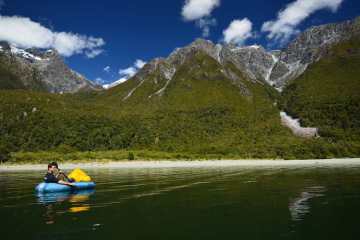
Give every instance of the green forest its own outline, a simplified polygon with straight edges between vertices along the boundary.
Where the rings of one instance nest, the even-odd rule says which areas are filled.
[[[185,62],[175,75],[163,95],[150,96],[168,81],[156,72],[149,76],[139,89],[128,100],[124,101],[126,94],[137,85],[141,79],[134,78],[118,86],[106,91],[71,94],[53,94],[38,90],[23,90],[7,87],[11,82],[16,83],[16,77],[11,75],[5,67],[0,67],[0,120],[0,162],[33,162],[54,160],[65,161],[87,160],[190,159],[301,159],[355,157],[360,157],[360,49],[358,40],[353,40],[336,46],[330,50],[327,57],[314,64],[301,76],[289,84],[281,94],[268,85],[249,81],[231,62],[224,67],[240,77],[236,84],[223,74],[218,63],[206,54],[199,52]],[[304,126],[319,127],[320,138],[308,139],[296,137],[280,123],[279,110],[284,110],[293,116],[301,119]]]

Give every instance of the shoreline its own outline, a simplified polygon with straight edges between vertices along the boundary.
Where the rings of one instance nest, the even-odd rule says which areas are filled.
[[[197,160],[187,161],[181,160],[171,161],[167,160],[149,161],[143,161],[139,160],[131,161],[123,161],[121,162],[117,161],[101,162],[97,161],[87,162],[79,162],[73,163],[65,162],[63,163],[59,162],[61,169],[70,170],[78,167],[84,169],[135,169],[148,168],[146,169],[155,168],[200,168],[223,167],[251,167],[256,168],[289,167],[343,167],[360,166],[360,158],[347,158],[345,159],[323,159],[301,160]],[[0,172],[19,171],[27,171],[46,170],[46,164],[8,164],[0,164]]]

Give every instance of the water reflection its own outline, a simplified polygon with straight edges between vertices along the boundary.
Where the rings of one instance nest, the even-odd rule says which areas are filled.
[[[306,188],[302,193],[301,191],[300,197],[293,199],[289,204],[289,210],[293,221],[300,221],[304,219],[305,215],[309,213],[310,211],[310,201],[311,199],[324,196],[324,192],[326,191],[326,188],[322,186],[313,186],[315,187],[310,187]]]
[[[90,210],[90,205],[87,203],[91,195],[95,193],[95,190],[91,189],[92,190],[84,190],[73,192],[67,192],[45,193],[37,193],[38,202],[44,205],[45,209],[44,219],[46,224],[54,224],[56,221],[56,216],[61,215],[66,212],[75,213],[85,212]],[[65,203],[71,204],[69,205]]]
[[[94,189],[90,189],[88,190],[83,190],[72,192],[65,192],[45,193],[39,193],[37,194],[38,200],[39,203],[48,204],[59,202],[70,201],[68,202],[75,203],[80,203],[88,200],[90,196],[90,195],[94,194],[95,190]]]

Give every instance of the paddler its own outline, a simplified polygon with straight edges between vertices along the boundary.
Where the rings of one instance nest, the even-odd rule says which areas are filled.
[[[57,183],[70,186],[76,186],[70,181],[72,180],[68,178],[65,173],[64,173],[58,168],[58,164],[56,162],[52,162],[48,164],[48,170],[44,178],[44,182],[47,183]]]

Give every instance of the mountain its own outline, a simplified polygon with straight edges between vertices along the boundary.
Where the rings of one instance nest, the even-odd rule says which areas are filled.
[[[359,75],[360,51],[359,18],[351,21],[314,27],[301,34],[283,50],[269,51],[258,45],[240,47],[230,44],[215,44],[208,40],[198,39],[187,46],[176,49],[167,58],[156,58],[149,62],[133,77],[127,81],[104,91],[95,91],[79,94],[52,94],[44,92],[13,90],[0,90],[0,119],[3,125],[0,129],[0,149],[10,149],[14,151],[57,151],[62,148],[71,151],[99,151],[123,149],[131,150],[135,149],[177,153],[186,153],[237,158],[309,158],[354,157],[360,155],[360,118]],[[28,89],[25,84],[41,89],[58,82],[45,81],[39,65],[53,52],[38,53],[33,49],[25,52],[7,54],[15,58],[14,64],[1,65],[1,77],[8,86],[2,89]],[[34,75],[20,74],[16,71],[29,73],[28,68],[34,70]],[[33,63],[18,66],[19,60]]]
[[[360,35],[360,17],[356,18],[356,19],[343,22],[311,27],[311,28],[302,33],[284,49],[278,53],[278,58],[270,76],[270,81],[273,82],[275,87],[282,90],[287,84],[301,75],[311,65],[317,62],[324,57],[328,56],[327,53],[331,47],[341,42],[343,42]]]
[[[297,78],[306,71],[307,68],[321,59],[326,56],[330,48],[338,43],[346,41],[360,34],[360,18],[352,20],[344,22],[313,27],[301,34],[285,48],[281,50],[271,51],[267,51],[261,46],[254,45],[250,46],[240,47],[230,44],[223,45],[215,44],[208,40],[198,39],[186,47],[176,49],[168,58],[158,58],[151,61],[137,74],[131,82],[136,82],[138,83],[123,96],[123,100],[127,100],[136,91],[140,89],[146,79],[151,78],[156,72],[157,76],[153,93],[149,93],[151,96],[162,95],[178,70],[186,60],[196,51],[201,51],[213,59],[222,66],[231,63],[249,79],[260,84],[267,84],[272,86],[280,92],[293,80]],[[224,73],[227,77],[232,78],[232,74],[223,69]],[[161,86],[159,78],[165,83]],[[126,89],[126,87],[119,87],[116,89]],[[112,87],[119,86],[114,84]]]
[[[261,112],[259,119],[273,119],[273,126],[283,125],[289,127],[295,135],[309,137],[320,136],[319,141],[327,139],[332,143],[327,147],[339,150],[334,142],[349,141],[359,141],[358,110],[358,103],[357,91],[360,84],[356,74],[352,74],[350,79],[349,73],[354,72],[358,63],[354,54],[359,51],[355,43],[359,41],[359,28],[360,18],[350,21],[313,27],[301,34],[284,49],[275,51],[266,51],[263,47],[255,45],[251,46],[239,47],[229,44],[222,45],[214,44],[210,41],[199,39],[187,46],[177,49],[166,58],[158,58],[151,61],[131,79],[103,93],[100,97],[100,101],[117,103],[123,112],[136,112],[150,116],[160,116],[162,112],[191,111],[200,111],[204,108],[215,106],[229,106],[233,104],[244,107],[233,111],[243,115],[244,119],[254,119],[254,113],[248,109],[261,109],[255,99],[269,103]],[[223,84],[231,84],[239,93],[235,96],[218,86],[214,87],[216,81],[204,83],[203,79],[218,79]],[[338,50],[342,46],[349,46],[345,48],[350,54],[342,56],[343,64],[339,60],[335,60]],[[330,61],[336,61],[331,65],[323,67],[320,75],[312,76],[315,67]],[[336,97],[330,92],[323,91],[324,83],[328,83],[327,87],[333,89],[333,93],[341,97]],[[350,146],[347,154],[352,154],[357,151],[357,144]],[[224,101],[225,96],[231,96],[232,103]],[[271,111],[270,103],[276,106],[272,113],[268,116]],[[342,94],[334,89],[345,89]],[[219,90],[223,96],[214,95]],[[349,66],[340,71],[342,65]],[[330,114],[329,108],[331,104],[333,109]],[[240,146],[241,143],[228,143]],[[345,115],[347,120],[340,120]],[[340,79],[346,76],[347,81]],[[299,119],[294,120],[289,115]],[[191,125],[185,127],[191,130]],[[279,110],[285,111],[280,114]],[[239,129],[234,132],[240,133]]]
[[[101,88],[71,69],[66,65],[61,57],[56,50],[52,49],[44,51],[37,49],[21,49],[11,45],[6,42],[0,42],[0,73],[2,77],[0,84],[1,89],[21,89],[45,91],[53,93],[73,93],[81,91],[98,90]]]
[[[340,42],[328,49],[316,63],[309,65],[306,71],[298,78],[289,83],[284,90],[282,94],[282,106],[288,113],[301,119],[303,124],[310,126],[318,126],[320,129],[320,135],[329,139],[333,142],[341,140],[347,140],[349,141],[360,140],[360,36],[358,36],[345,41]]]
[[[360,17],[353,20],[346,21],[341,23],[335,23],[312,27],[301,34],[285,48],[281,50],[267,51],[261,46],[255,45],[251,46],[239,47],[231,44],[219,45],[207,40],[199,39],[184,48],[177,48],[167,59],[161,58],[155,59],[149,63],[150,72],[146,70],[148,73],[153,72],[159,67],[160,73],[163,77],[171,80],[176,71],[177,67],[181,65],[189,54],[195,50],[201,50],[221,64],[232,63],[249,78],[255,81],[259,81],[266,82],[280,91],[290,82],[300,76],[309,66],[323,58],[331,47],[340,42],[344,42],[360,34]],[[114,83],[110,88],[119,85]],[[138,75],[144,75],[143,72]]]
[[[198,39],[186,47],[177,49],[166,58],[157,58],[151,61],[147,64],[130,80],[125,83],[121,84],[114,88],[110,89],[109,94],[116,92],[118,96],[120,91],[123,94],[122,101],[130,99],[133,94],[151,83],[152,92],[148,92],[147,98],[151,98],[164,95],[169,85],[186,62],[197,55],[197,53],[202,53],[214,61],[220,69],[221,75],[229,79],[235,85],[239,88],[244,95],[250,95],[249,90],[240,78],[246,79],[254,83],[256,82],[261,85],[265,85],[269,78],[269,73],[274,63],[275,56],[271,53],[267,53],[264,48],[257,46],[244,47],[240,48],[232,45],[227,45],[223,46],[219,44],[215,45],[210,41],[202,39]],[[227,65],[232,64],[237,70],[241,72],[240,76],[236,74]]]

